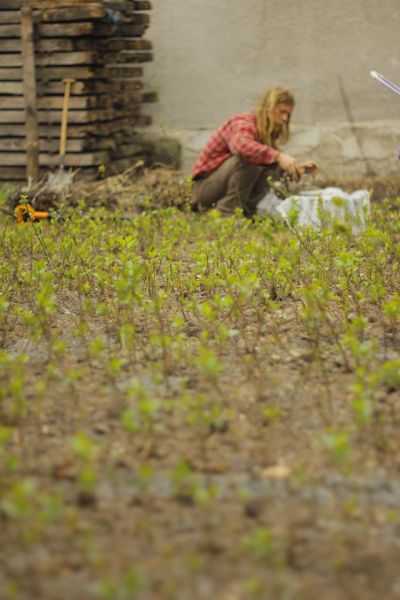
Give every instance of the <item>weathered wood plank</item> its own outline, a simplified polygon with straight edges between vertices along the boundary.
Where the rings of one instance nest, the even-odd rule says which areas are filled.
[[[128,117],[117,117],[104,122],[98,122],[94,124],[86,123],[75,127],[77,133],[82,131],[87,135],[92,135],[99,138],[110,135],[114,135],[116,132],[121,131],[132,125],[132,121],[137,118],[135,114]],[[72,130],[75,134],[74,128],[69,128],[69,135],[72,135]]]
[[[134,13],[133,17],[132,22],[136,24],[142,24],[146,26],[147,28],[150,24],[150,15],[142,13]]]
[[[84,65],[89,65],[102,64],[101,56],[96,51],[87,51],[85,52],[56,52],[49,54],[38,54],[36,58],[36,64],[39,66],[64,66],[75,65],[79,66]]]
[[[52,10],[52,9],[81,6],[86,0],[30,0],[30,3],[33,8],[43,10]],[[87,0],[91,4],[97,4],[101,6],[104,0]]]
[[[20,124],[0,123],[0,139],[5,138],[9,139],[16,138],[21,138],[25,139],[25,124]],[[60,130],[59,125],[48,125],[40,124],[40,136],[45,136],[46,138],[59,140]],[[84,138],[89,131],[89,129],[86,125],[73,125],[69,130],[69,138]],[[92,128],[91,124],[89,128]]]
[[[76,45],[76,39],[69,37],[71,38],[58,38],[38,39],[36,43],[36,48],[38,53],[70,52],[80,50]]]
[[[7,81],[1,83],[1,93],[4,95],[13,95],[18,96],[23,94],[23,87],[22,82],[18,81],[12,82]]]
[[[114,108],[98,110],[99,109],[91,109],[73,110],[69,111],[69,123],[98,123],[115,119],[121,117],[133,115],[137,114],[140,110],[140,106],[130,106],[123,109],[114,109]],[[21,110],[0,110],[0,123],[14,123],[18,124],[25,123],[25,111]],[[38,122],[43,124],[60,123],[62,115],[60,110],[38,110]]]
[[[85,138],[68,139],[66,146],[66,153],[81,152],[89,150],[100,150],[115,149],[117,143],[112,139],[98,139],[86,136]],[[0,151],[21,152],[26,151],[26,141],[23,137],[17,138],[0,138]],[[52,139],[44,138],[39,138],[39,147],[41,152],[58,153],[59,149],[59,140],[56,138]]]
[[[117,25],[111,24],[101,24],[94,23],[93,31],[91,35],[94,37],[102,37],[115,35],[119,37],[141,37],[145,32],[147,28],[147,24],[137,24],[125,23]]]
[[[106,76],[104,70],[97,69],[87,66],[73,67],[75,66],[55,67],[43,67],[39,66],[37,69],[37,76],[38,82],[44,81],[61,80],[65,78],[73,78],[80,80],[99,78],[105,78]]]
[[[108,95],[120,92],[137,91],[143,89],[143,82],[140,80],[126,80],[122,81],[110,80],[106,81],[93,79],[95,80],[76,81],[73,87],[72,96],[89,94],[93,95],[108,94]],[[38,86],[38,95],[42,96],[63,95],[64,91],[64,84],[60,81],[51,81],[49,82],[41,82]],[[7,83],[2,84],[2,88],[7,85],[7,90],[13,90],[12,86],[19,84]],[[18,93],[11,91],[4,91],[4,93]]]
[[[68,38],[58,38],[38,39],[35,44],[38,53],[68,52],[79,50],[76,46],[76,40],[70,37]]]
[[[16,25],[4,25],[0,23],[0,38],[20,38],[20,29],[19,25],[15,24]]]
[[[108,65],[115,64],[121,65],[138,64],[149,62],[153,61],[153,54],[150,52],[143,52],[121,51],[122,52],[108,53],[106,52],[101,55],[103,62]]]
[[[21,67],[22,65],[22,57],[20,53],[15,53],[13,54],[0,54],[0,67]]]
[[[26,171],[25,167],[4,167],[0,166],[0,180],[4,182],[15,181],[26,181]]]
[[[152,50],[153,46],[152,42],[150,40],[140,39],[136,39],[124,38],[118,39],[112,38],[104,41],[104,46],[108,51],[111,50]]]
[[[17,81],[22,82],[22,69],[20,68],[0,68],[0,81],[4,81],[8,82]]]
[[[51,81],[60,80],[66,78],[74,78],[78,80],[125,78],[138,78],[143,76],[143,67],[137,67],[120,65],[122,67],[114,66],[94,66],[90,67],[86,66],[74,67],[75,66],[55,67],[37,67],[37,75],[38,81]],[[12,74],[10,69],[2,76],[2,71],[7,71],[4,69],[0,69],[0,81],[3,76],[4,80],[18,80],[20,77],[15,76],[9,78],[5,76],[8,74]]]
[[[70,167],[89,166],[101,164],[108,161],[109,157],[109,152],[105,151],[96,152],[71,154],[65,156],[65,166]],[[0,152],[0,165],[3,166],[17,166],[15,167],[26,165],[26,156],[25,152]],[[39,164],[42,166],[57,166],[59,163],[59,157],[57,153],[53,154],[39,152]]]
[[[18,10],[22,8],[24,1],[25,0],[1,0],[1,10]]]
[[[105,66],[113,64],[139,64],[153,60],[153,54],[149,52],[124,51],[107,53],[94,51],[87,51],[83,52],[57,52],[41,54],[37,54],[35,63],[39,66],[49,66],[90,65]],[[20,55],[0,54],[0,66],[20,66]]]
[[[26,132],[25,129],[25,125],[18,125],[6,123],[0,123],[0,138],[22,137],[25,139]]]
[[[139,67],[134,67],[122,65],[118,66],[105,66],[104,69],[106,76],[112,79],[115,78],[135,78],[143,76],[143,68]]]
[[[142,24],[148,26],[150,23],[150,17],[148,14],[131,12],[133,13],[127,14],[125,13],[124,17],[125,24],[135,24],[137,25]]]
[[[158,96],[157,92],[147,92],[142,95],[142,102],[145,103],[150,103],[157,102],[158,100]]]
[[[69,102],[69,106],[71,110],[75,109],[94,108],[112,108],[116,101],[116,97],[110,95],[88,96],[84,96],[80,95],[76,96],[71,96]],[[37,104],[39,109],[46,110],[61,110],[63,106],[63,95],[58,96],[52,96],[38,97]],[[0,110],[12,110],[23,110],[25,107],[25,102],[24,97],[0,96]],[[142,100],[137,99],[137,103]]]
[[[96,19],[100,19],[105,16],[105,7],[100,3],[89,3],[85,5],[78,5],[73,7],[57,8],[45,11],[42,12],[41,19],[43,23],[54,23],[67,22],[82,21]]]
[[[85,21],[84,22],[58,23],[38,23],[37,27],[38,37],[40,38],[53,38],[76,37],[93,34],[102,36],[105,35],[109,35],[116,32],[118,28],[113,25],[104,25],[104,28],[98,31],[99,27],[95,21]],[[0,38],[20,38],[20,29],[18,24],[5,25],[0,23]],[[136,37],[135,33],[132,37]]]
[[[55,38],[39,39],[35,40],[35,48],[38,53],[71,52],[76,52],[93,51],[94,45],[93,39],[87,38],[75,38]],[[96,44],[96,51],[99,52],[144,51],[152,49],[152,44],[149,40],[122,38],[121,39],[111,38],[112,39],[98,40]],[[21,52],[21,42],[19,38],[12,38],[8,39],[3,39],[0,44],[0,53],[4,54]]]
[[[39,166],[38,157],[38,127],[37,106],[36,83],[35,60],[34,35],[33,13],[31,8],[27,4],[20,10],[21,24],[21,39],[23,66],[22,71],[24,96],[22,100],[25,108],[26,130],[26,153],[27,179],[37,179]],[[14,102],[17,100],[13,98]]]
[[[107,121],[90,123],[86,122],[78,123],[71,123],[68,127],[68,139],[83,138],[90,136],[98,140],[108,136],[113,136],[119,132],[129,131],[135,123],[138,123],[145,117],[139,113],[125,117],[116,117]],[[16,123],[5,122],[0,124],[0,138],[6,138],[25,137],[25,126],[24,122]],[[59,140],[60,130],[59,123],[49,124],[49,121],[45,121],[39,125],[39,135],[48,139],[52,139]]]
[[[100,65],[114,63],[138,63],[152,60],[152,53],[146,52],[131,52],[125,51],[110,53],[102,53],[94,51],[87,51],[83,52],[77,51],[75,52],[64,52],[38,53],[36,56],[36,64],[39,66],[60,66],[79,65]],[[0,53],[0,67],[21,67],[23,63],[21,53]]]
[[[16,10],[12,11],[6,11],[0,10],[0,23],[5,25],[12,24],[19,24],[20,20],[20,15],[19,11]]]
[[[123,65],[113,65],[115,66],[93,67],[88,67],[84,66],[76,67],[72,66],[58,67],[37,67],[37,79],[38,83],[57,81],[70,77],[80,80],[86,80],[90,81],[103,80],[119,81],[124,80],[128,84],[130,80],[142,77],[143,73],[143,68]],[[10,68],[0,67],[0,81],[9,83],[22,81],[22,71],[20,67]]]
[[[70,110],[81,110],[87,108],[114,108],[123,109],[131,105],[136,105],[144,102],[155,101],[147,99],[148,94],[144,94],[131,92],[117,93],[112,94],[92,95],[87,96],[81,95],[70,96],[69,104]],[[37,100],[37,107],[42,110],[61,110],[63,106],[63,95],[57,96],[39,96]],[[23,96],[2,96],[0,98],[0,110],[24,110],[26,106],[26,102]]]
[[[150,1],[148,0],[134,0],[134,10],[137,11],[147,11],[152,9],[152,5]]]
[[[62,23],[64,24],[54,23],[46,24],[38,23],[37,29],[39,38],[76,37],[92,34],[96,27],[96,23],[89,21],[88,22],[84,22]]]
[[[16,39],[3,39],[0,43],[0,53],[21,52],[21,42],[19,38],[14,38]]]

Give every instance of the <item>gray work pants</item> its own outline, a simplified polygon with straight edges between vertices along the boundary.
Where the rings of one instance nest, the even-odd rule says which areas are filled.
[[[225,216],[232,215],[236,208],[242,208],[245,215],[250,216],[254,214],[258,203],[266,194],[269,188],[267,181],[268,174],[276,178],[279,170],[276,164],[270,165],[257,165],[246,162],[236,156],[232,156],[227,159],[214,171],[206,177],[195,181],[193,187],[194,206],[201,212],[205,212],[211,208],[216,208]]]

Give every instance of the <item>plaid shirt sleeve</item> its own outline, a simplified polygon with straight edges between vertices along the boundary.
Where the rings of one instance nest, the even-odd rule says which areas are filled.
[[[254,112],[235,114],[222,124],[213,134],[198,158],[196,162],[192,176],[194,179],[198,177],[205,177],[212,172],[230,156],[235,155],[247,162],[261,165],[275,162],[279,151],[261,143],[257,140],[258,134]]]
[[[255,124],[245,120],[238,120],[233,122],[227,138],[228,147],[232,155],[236,155],[244,161],[259,165],[268,164],[275,162],[279,152],[275,149],[265,145],[257,141],[257,130]]]

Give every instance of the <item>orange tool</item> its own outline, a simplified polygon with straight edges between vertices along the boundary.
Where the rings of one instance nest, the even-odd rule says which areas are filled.
[[[37,211],[29,204],[21,204],[16,207],[15,211],[18,223],[35,222],[37,221],[49,219],[49,213],[45,211]]]

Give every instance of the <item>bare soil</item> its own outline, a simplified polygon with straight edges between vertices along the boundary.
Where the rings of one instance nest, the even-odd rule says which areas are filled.
[[[142,314],[138,316],[136,351],[126,354],[110,317],[86,312],[90,334],[77,335],[83,301],[72,285],[58,289],[58,311],[51,316],[49,338],[31,339],[17,318],[6,325],[2,350],[15,357],[22,353],[30,359],[23,366],[24,410],[14,413],[20,391],[2,397],[1,424],[13,433],[5,445],[0,442],[0,598],[6,600],[134,600],[210,600],[292,599],[311,600],[393,600],[400,597],[400,389],[381,388],[374,402],[372,426],[355,428],[351,400],[356,371],[346,369],[336,348],[327,344],[323,358],[317,354],[299,316],[302,304],[290,294],[276,295],[277,308],[271,315],[266,308],[261,324],[251,308],[243,313],[241,334],[219,345],[223,370],[215,376],[202,374],[186,357],[197,349],[205,329],[192,313],[181,326],[186,348],[180,356],[178,349],[169,364],[146,344],[155,326]],[[137,179],[132,174],[74,187],[65,200],[78,207],[81,199],[87,208],[102,205],[130,216],[149,207],[185,206],[190,198],[190,187],[182,177],[165,170],[145,172]],[[156,406],[156,413],[132,430],[122,421],[133,380],[139,381]],[[367,339],[384,340],[379,311],[372,303],[365,308]],[[182,304],[160,275],[160,289],[171,295],[163,313],[164,324],[182,317]],[[182,270],[183,281],[191,276],[190,240],[182,246],[177,241],[170,252]],[[87,343],[100,334],[105,336],[108,356],[89,354]],[[389,337],[383,345],[387,358],[399,357],[398,339]],[[53,331],[62,332],[67,349],[55,355]],[[52,208],[50,197],[37,195],[37,208]],[[339,440],[336,451],[321,441],[331,434]],[[91,442],[77,450],[72,441],[82,435]],[[122,358],[121,366],[112,373],[111,357]],[[350,445],[340,448],[340,434],[349,435]],[[200,288],[196,290],[199,302],[209,294]],[[60,241],[69,224],[60,224]],[[187,214],[188,222],[204,218]],[[5,368],[2,381],[10,381]],[[386,196],[382,182],[379,194]]]

